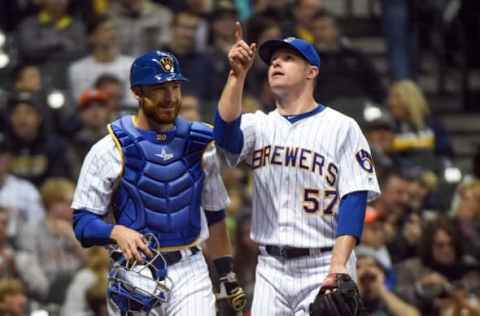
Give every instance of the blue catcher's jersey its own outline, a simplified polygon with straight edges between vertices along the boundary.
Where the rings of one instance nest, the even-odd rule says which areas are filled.
[[[202,156],[207,145],[213,138],[213,132],[211,128],[201,123],[191,123],[177,117],[174,129],[164,133],[142,130],[135,127],[131,116],[125,116],[111,124],[113,135],[123,154],[123,171],[113,201],[114,215],[117,223],[144,233],[152,233],[158,238],[162,248],[189,245],[198,238],[201,230],[201,199],[204,179],[205,175],[202,168]]]

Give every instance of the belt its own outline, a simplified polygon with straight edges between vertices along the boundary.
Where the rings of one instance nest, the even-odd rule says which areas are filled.
[[[179,262],[186,254],[185,255],[185,250],[177,250],[179,251],[163,252],[161,253],[167,264],[169,266],[173,265]],[[200,251],[200,249],[196,246],[194,246],[186,249],[190,251],[190,255],[194,255]]]
[[[272,256],[287,259],[291,259],[309,256],[313,256],[332,251],[333,247],[331,246],[324,247],[318,248],[298,248],[286,246],[284,247],[275,246],[271,245],[266,245],[268,246],[264,246],[266,253]]]

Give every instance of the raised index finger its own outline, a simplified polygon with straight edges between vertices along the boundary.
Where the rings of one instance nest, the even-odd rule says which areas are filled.
[[[235,25],[235,42],[239,42],[239,41],[243,40],[243,33],[242,28],[240,22],[237,21]]]

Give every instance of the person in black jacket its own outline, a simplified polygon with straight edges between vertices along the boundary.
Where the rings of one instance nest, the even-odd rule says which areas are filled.
[[[71,166],[68,157],[65,142],[54,134],[48,132],[45,126],[44,114],[40,105],[33,99],[20,95],[11,99],[8,106],[7,127],[7,133],[10,140],[13,144],[13,159],[11,167],[12,173],[20,177],[30,181],[36,185],[40,185],[47,177],[57,176],[71,178]]]
[[[378,73],[372,63],[364,53],[350,46],[344,38],[342,38],[334,16],[324,10],[320,10],[315,15],[312,32],[314,36],[314,44],[319,54],[322,63],[319,71],[322,75],[317,78],[316,95],[316,99],[322,103],[329,104],[336,99],[341,98],[364,98],[375,102],[381,104],[385,96],[385,91]]]

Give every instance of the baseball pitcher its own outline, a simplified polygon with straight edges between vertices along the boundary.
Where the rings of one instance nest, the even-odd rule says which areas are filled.
[[[352,252],[361,235],[366,204],[380,193],[368,144],[357,123],[351,118],[316,102],[313,96],[316,77],[321,73],[320,59],[314,47],[301,39],[294,38],[266,41],[259,49],[260,58],[268,65],[268,82],[275,99],[276,109],[268,114],[259,111],[252,114],[241,114],[242,95],[246,75],[253,62],[256,51],[256,44],[246,44],[242,38],[241,25],[237,23],[235,32],[236,42],[229,52],[230,72],[218,106],[214,131],[216,142],[222,149],[228,163],[234,165],[244,159],[254,172],[253,212],[251,238],[259,243],[261,252],[257,266],[252,313],[257,316],[274,315],[362,315],[363,309],[355,282],[355,258]]]

